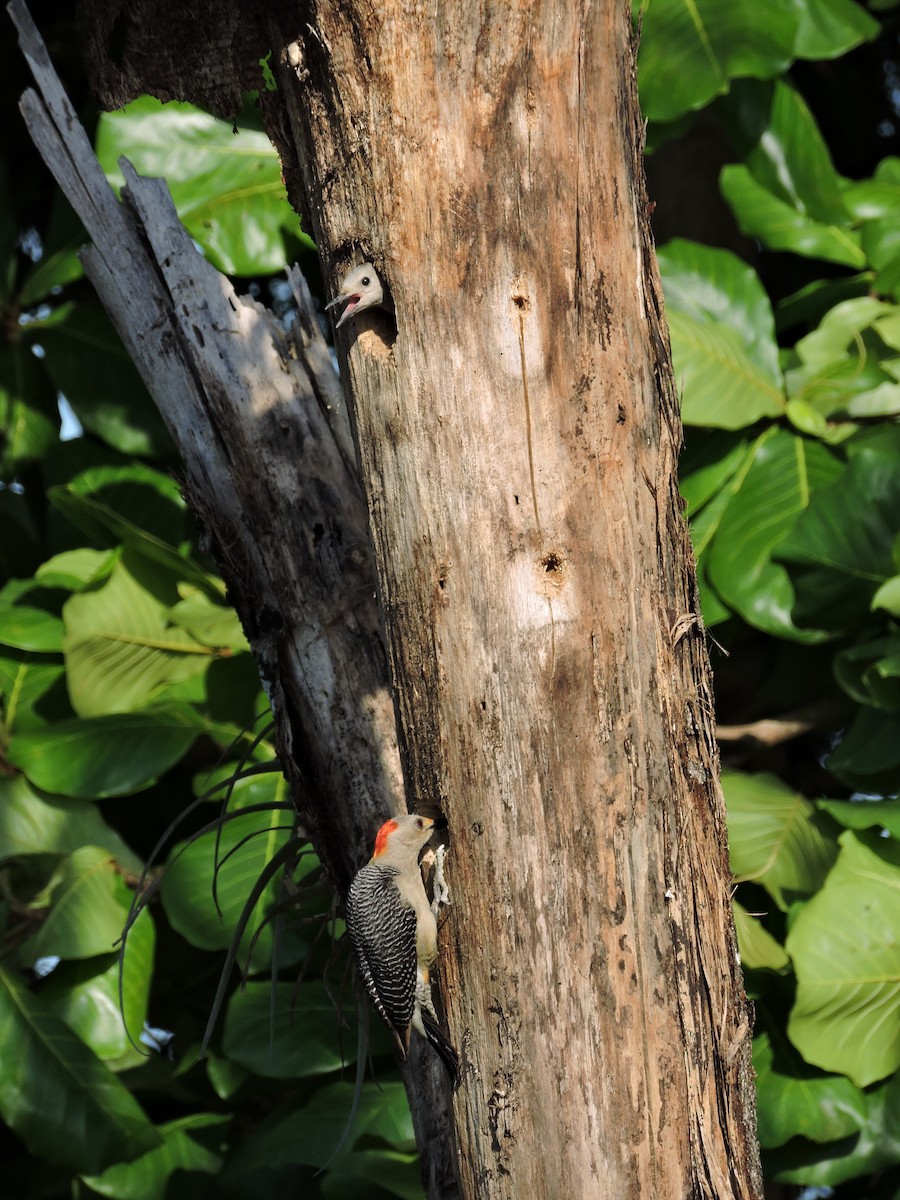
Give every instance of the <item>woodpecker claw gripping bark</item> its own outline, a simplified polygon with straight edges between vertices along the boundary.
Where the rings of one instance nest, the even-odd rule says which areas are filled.
[[[413,814],[388,820],[378,832],[372,859],[355,876],[347,896],[346,924],[363,983],[375,1007],[392,1032],[404,1059],[408,1055],[411,1031],[414,1027],[440,1055],[456,1088],[459,1078],[458,1054],[439,1027],[432,1000],[429,971],[437,955],[437,925],[426,894],[418,861],[420,851],[430,836],[436,822],[429,818]]]

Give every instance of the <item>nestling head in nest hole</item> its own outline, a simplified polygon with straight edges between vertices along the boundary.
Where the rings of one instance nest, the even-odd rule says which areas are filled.
[[[386,295],[381,281],[372,263],[365,263],[350,270],[341,282],[337,296],[326,305],[326,310],[340,304],[347,304],[335,327],[339,328],[351,317],[369,308],[380,307],[390,310],[392,306]]]

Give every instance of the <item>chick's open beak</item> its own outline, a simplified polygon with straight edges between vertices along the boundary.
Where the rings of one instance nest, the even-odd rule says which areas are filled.
[[[350,293],[346,295],[340,294],[325,307],[329,309],[336,305],[346,302],[347,306],[335,326],[336,329],[341,327],[349,318],[355,310],[361,299],[360,293]]]

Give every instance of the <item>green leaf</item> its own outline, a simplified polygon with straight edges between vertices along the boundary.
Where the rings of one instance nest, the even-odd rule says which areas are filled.
[[[246,1082],[249,1077],[249,1073],[237,1064],[208,1052],[206,1058],[206,1068],[207,1076],[212,1087],[219,1099],[226,1101],[230,1100]]]
[[[85,272],[77,252],[89,240],[80,222],[59,189],[53,191],[49,224],[43,242],[43,252],[40,258],[27,272],[17,298],[18,305],[25,309],[50,296],[52,292],[82,277]]]
[[[710,582],[725,603],[752,625],[768,633],[798,641],[817,642],[829,635],[823,631],[797,628],[791,616],[795,592],[786,568],[773,560],[773,554],[818,489],[837,477],[843,469],[839,461],[822,446],[773,428],[760,435],[751,448],[745,464],[729,484],[729,498],[710,545],[706,569]]]
[[[880,30],[880,24],[858,5],[850,0],[804,0],[800,13],[800,18],[795,48],[797,58],[816,59],[828,59],[837,57],[862,42],[876,37]]]
[[[885,610],[893,616],[900,616],[900,575],[895,575],[883,583],[876,591],[872,599],[871,606],[873,610],[881,609]]]
[[[34,652],[53,652],[62,650],[63,624],[58,614],[62,598],[58,592],[35,584],[32,580],[11,580],[0,592],[0,644]]]
[[[405,1200],[426,1200],[422,1187],[420,1166],[417,1155],[374,1149],[364,1149],[342,1157],[322,1183],[323,1195],[331,1200],[348,1200],[352,1197],[367,1200],[372,1194],[372,1187]]]
[[[110,1062],[114,1069],[141,1064],[145,1061],[132,1043],[138,1042],[147,1017],[155,944],[155,930],[149,911],[145,909],[129,931],[122,981],[123,1015],[119,1002],[119,955],[115,954],[92,959],[59,964],[43,988],[42,995],[48,1006],[102,1060]]]
[[[787,404],[785,414],[792,425],[800,432],[812,437],[824,439],[829,439],[830,427],[828,421],[820,412],[805,401],[794,399],[790,399]]]
[[[857,394],[847,400],[845,410],[848,417],[858,420],[900,415],[900,385],[884,382],[875,387]]]
[[[766,1149],[783,1145],[793,1137],[800,1136],[819,1143],[828,1142],[853,1135],[865,1125],[867,1117],[867,1098],[844,1076],[821,1074],[810,1068],[786,1045],[780,1046],[777,1057],[769,1035],[763,1031],[753,1041],[753,1065],[757,1075],[758,1129],[761,1146]]]
[[[847,647],[836,656],[834,664],[835,677],[842,688],[859,703],[868,704],[895,712],[900,712],[900,637],[896,632],[887,637],[869,641],[861,641]]]
[[[847,786],[869,794],[889,794],[897,791],[900,780],[900,722],[896,715],[868,707],[862,707],[858,711],[849,728],[827,760],[827,768]]]
[[[722,169],[721,188],[743,231],[772,247],[859,267],[866,264],[857,233],[850,230],[851,217],[844,200],[842,180],[837,176],[827,147],[808,108],[801,96],[787,82],[761,83],[746,81],[736,84],[731,97],[720,107],[746,162]]]
[[[102,580],[108,576],[118,558],[114,552],[94,550],[87,547],[63,552],[54,556],[39,567],[35,573],[35,578],[47,587],[64,589],[74,591],[88,584]]]
[[[756,181],[746,164],[733,164],[723,168],[720,178],[720,190],[734,213],[740,229],[745,235],[760,239],[769,249],[790,251],[805,256],[856,268],[862,268],[866,262],[858,234],[841,226],[820,223],[773,194]]]
[[[730,611],[723,603],[709,584],[704,569],[700,566],[698,574],[698,588],[701,604],[701,611],[705,627],[710,628],[716,624],[724,622],[732,615]]]
[[[780,972],[789,965],[789,958],[784,948],[762,925],[756,918],[750,915],[742,905],[734,900],[733,905],[738,944],[741,962],[745,969],[766,969]]]
[[[243,128],[236,136],[233,125],[187,104],[171,102],[164,105],[149,97],[141,97],[117,111],[100,115],[96,145],[97,155],[111,182],[118,188],[124,182],[117,162],[123,154],[141,174],[165,176],[180,219],[216,267],[227,274],[251,276],[282,270],[288,257],[283,236],[289,231],[299,237],[298,219],[287,201],[278,156],[271,142],[262,131]]]
[[[203,728],[196,715],[186,706],[173,706],[162,710],[59,722],[44,731],[16,734],[9,742],[7,756],[10,763],[22,770],[37,787],[62,795],[90,798],[127,795],[145,788],[182,757]]]
[[[807,1061],[826,1070],[846,1075],[861,1088],[883,1078],[900,1067],[900,868],[896,846],[875,836],[847,831],[840,837],[841,853],[825,884],[796,917],[787,939],[787,949],[793,961],[797,978],[797,998],[788,1023],[788,1035]]]
[[[875,450],[865,450],[856,455],[839,481],[821,489],[812,497],[808,508],[779,547],[779,556],[799,562],[817,563],[857,577],[869,583],[882,583],[894,574],[893,545],[900,528],[900,459],[891,454],[882,454]]]
[[[12,733],[44,728],[49,722],[67,717],[72,715],[65,689],[65,674],[63,664],[54,657],[33,655],[11,650],[0,654],[0,725],[6,737]]]
[[[0,346],[0,478],[9,480],[21,471],[24,466],[41,458],[60,433],[56,391],[42,365],[27,346],[19,342]]]
[[[102,1175],[87,1176],[83,1180],[94,1192],[114,1200],[162,1200],[171,1193],[166,1186],[176,1172],[192,1175],[216,1175],[224,1158],[223,1145],[227,1126],[231,1120],[231,1115],[195,1113],[159,1126],[163,1144],[129,1164],[109,1167]],[[193,1185],[202,1194],[202,1182]]]
[[[117,547],[121,541],[146,541],[147,546],[158,546],[167,550],[170,555],[177,554],[172,548],[185,540],[190,528],[185,504],[176,481],[169,475],[139,463],[122,463],[120,459],[117,463],[63,464],[62,475],[65,480],[65,494],[73,499],[89,501],[95,506],[83,510],[90,515],[91,524],[87,532],[108,547]]]
[[[354,1084],[340,1081],[319,1089],[307,1103],[290,1105],[286,1111],[276,1112],[262,1122],[238,1148],[224,1170],[221,1182],[227,1194],[237,1191],[244,1195],[276,1195],[274,1184],[286,1169],[293,1174],[298,1166],[323,1167],[329,1162],[341,1137],[352,1109]],[[414,1149],[413,1129],[403,1085],[398,1081],[385,1081],[380,1084],[364,1083],[358,1111],[344,1149],[345,1155],[364,1137],[379,1138],[401,1152]]]
[[[764,83],[746,80],[735,85],[731,95],[720,107],[755,182],[776,198],[815,222],[826,226],[849,227],[850,214],[845,204],[841,179],[835,171],[828,148],[809,109],[800,94],[784,80]]]
[[[43,325],[34,322],[26,327],[29,340],[41,346],[44,353],[43,362],[54,384],[67,398],[83,427],[122,453],[149,457],[172,454],[171,442],[161,418],[111,323],[101,307],[85,303],[73,303],[56,310],[54,322]]]
[[[124,870],[139,872],[143,864],[115,831],[106,824],[97,807],[93,803],[45,795],[35,790],[24,776],[0,779],[0,862],[21,856],[50,854],[68,855],[85,846],[100,846]]]
[[[53,890],[50,907],[36,934],[23,944],[20,955],[27,966],[44,957],[57,956],[63,959],[80,959],[112,953],[128,914],[131,899],[108,851],[98,847],[86,846],[77,850],[65,861],[58,882]]]
[[[767,1157],[768,1177],[787,1183],[804,1184],[813,1187],[832,1187],[863,1176],[873,1176],[900,1161],[900,1077],[895,1076],[889,1083],[867,1094],[867,1119],[857,1136],[822,1145],[796,1140]]]
[[[814,586],[804,604],[804,617],[839,628],[852,626],[868,612],[878,587],[894,574],[893,544],[900,527],[900,458],[866,449],[855,456],[839,479],[818,489],[774,552],[778,560],[817,567]]]
[[[229,1001],[223,1035],[223,1051],[230,1059],[257,1075],[272,1078],[300,1078],[336,1071],[356,1059],[356,1032],[349,1030],[320,982],[306,982],[296,986],[291,982],[275,984],[273,1023],[271,984],[266,982],[249,983],[242,991],[236,991]],[[292,1005],[300,1019],[292,1020]]]
[[[264,867],[291,836],[289,813],[276,809],[270,812],[238,813],[222,827],[218,845],[219,870],[216,874],[216,834],[212,831],[191,842],[174,846],[162,883],[162,902],[171,925],[191,944],[203,949],[216,950],[228,948],[249,894]],[[281,775],[270,775],[236,783],[230,806],[235,811],[249,804],[279,803],[287,798],[286,783]],[[281,891],[277,878],[263,893],[244,936],[245,949],[263,917]],[[253,963],[256,969],[263,969],[271,959],[274,936],[270,925],[264,929],[254,948]],[[301,861],[304,873],[311,869],[315,858],[310,854]],[[214,881],[218,910],[214,903]]]
[[[771,306],[756,273],[729,252],[678,239],[660,250],[658,254],[672,341],[674,373],[684,393],[682,415],[686,423],[735,429],[755,423],[760,417],[781,415],[785,403]]]
[[[784,71],[792,59],[799,25],[800,5],[776,0],[758,0],[754,3],[737,3],[733,0],[657,0],[641,6],[642,32],[639,59],[639,75],[642,110],[651,121],[670,121],[687,111],[702,107],[716,95],[726,92],[731,79],[740,76],[769,77]]]
[[[71,702],[77,714],[86,717],[133,711],[146,706],[165,686],[203,673],[211,662],[212,650],[170,621],[168,599],[176,604],[174,583],[168,572],[128,548],[102,584],[73,595],[62,608],[66,634],[63,644]]]
[[[858,351],[861,335],[869,328],[884,332],[892,341],[892,327],[896,327],[897,307],[872,296],[859,296],[836,304],[825,313],[817,328],[797,343],[796,352],[803,364],[811,371],[818,371],[841,362],[847,354]],[[862,363],[853,363],[855,373],[860,370]]]
[[[708,587],[705,569],[706,565],[705,556],[718,531],[731,499],[730,483],[710,501],[691,522],[690,529],[695,553],[701,573]],[[755,453],[755,445],[746,449],[738,468],[732,477],[739,475],[752,459]]]
[[[178,580],[189,580],[213,593],[224,591],[222,584],[189,558],[155,535],[140,528],[105,504],[92,498],[76,494],[70,488],[54,487],[48,490],[48,498],[70,520],[90,536],[104,544],[114,546],[124,543],[137,550],[145,557],[168,569]]]
[[[98,1172],[115,1162],[131,1160],[159,1144],[161,1138],[131,1095],[39,997],[30,994],[4,970],[0,972],[0,1114],[33,1155],[80,1172]]]
[[[838,279],[822,279],[813,281],[778,302],[775,306],[776,330],[781,336],[798,327],[809,329],[816,325],[838,304],[846,300],[864,296],[871,290],[871,274],[863,272],[855,275]]]
[[[894,343],[900,340],[900,310],[895,306],[870,296],[860,296],[834,305],[823,317],[818,328],[798,342],[785,377],[790,395],[814,406],[824,416],[839,413],[845,417],[870,417],[892,412],[900,402],[900,389],[895,381],[899,371]]]
[[[715,430],[705,433],[692,434],[686,443],[679,462],[679,483],[681,494],[686,503],[686,513],[692,520],[699,510],[717,495],[740,468],[745,459],[749,443],[746,438]]]
[[[186,587],[180,590],[188,593],[182,601],[172,607],[168,614],[169,622],[187,631],[197,643],[213,648],[237,651],[249,651],[249,645],[238,617],[233,609],[212,602],[206,593]]]
[[[859,830],[879,827],[888,831],[893,838],[900,839],[900,799],[887,799],[883,800],[858,800],[850,801],[822,800],[817,802],[817,807],[825,811],[845,828]]]
[[[810,895],[820,887],[837,855],[837,848],[832,839],[823,834],[816,820],[816,810],[811,803],[769,774],[749,775],[726,770],[721,777],[727,806],[731,869],[738,881],[755,881],[764,887],[782,911],[786,912],[797,899]]]

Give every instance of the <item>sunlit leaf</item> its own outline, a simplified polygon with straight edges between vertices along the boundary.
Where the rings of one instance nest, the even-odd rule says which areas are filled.
[[[758,239],[771,249],[789,251],[808,257],[857,268],[865,265],[866,257],[861,248],[859,234],[842,226],[821,223],[775,195],[758,182],[743,163],[723,167],[720,182],[722,193],[734,212],[740,229],[744,234]]]
[[[57,591],[42,587],[30,580],[11,580],[0,592],[0,644],[23,650],[41,653],[53,652],[62,650],[63,625],[59,613],[64,596]]]
[[[661,249],[658,254],[670,327],[676,383],[683,394],[682,413],[685,423],[734,429],[753,424],[762,416],[780,416],[785,402],[771,307],[756,273],[728,252],[677,239]]]
[[[797,996],[788,1024],[789,1036],[807,1061],[826,1070],[845,1074],[861,1088],[885,1077],[900,1067],[900,855],[893,843],[869,835],[846,831],[840,838],[841,854],[823,887],[798,914],[788,934],[787,945],[797,976]]]
[[[190,709],[173,705],[158,711],[62,721],[45,730],[18,734],[10,739],[7,755],[10,762],[24,772],[37,787],[62,795],[91,798],[129,794],[145,787],[181,758],[201,730],[202,724]]]
[[[669,121],[689,110],[697,109],[728,89],[730,79],[740,76],[770,77],[786,69],[793,57],[801,5],[780,0],[759,0],[751,5],[730,0],[654,0],[638,7],[642,15],[642,33],[639,63],[639,76],[642,110],[651,121]]]
[[[727,807],[731,869],[738,881],[751,880],[763,885],[783,912],[797,899],[810,895],[820,887],[837,856],[837,844],[820,830],[814,805],[769,774],[745,774],[725,770],[721,779]]]
[[[171,925],[193,945],[206,949],[226,949],[229,945],[248,897],[265,866],[292,836],[290,815],[278,809],[265,812],[238,812],[245,805],[284,801],[287,797],[286,783],[281,775],[269,775],[236,783],[229,807],[236,815],[222,826],[218,841],[212,830],[188,844],[180,843],[173,848],[162,883],[162,900]],[[261,897],[244,938],[245,949],[272,903],[281,895],[278,878],[272,882]],[[256,969],[261,969],[270,961],[273,945],[273,929],[269,924],[255,943],[253,962]],[[301,860],[300,872],[306,873],[316,861],[311,853]]]
[[[119,958],[118,953],[92,959],[60,964],[53,972],[42,993],[47,1005],[103,1060],[109,1062],[114,1069],[141,1064],[144,1060],[133,1044],[139,1040],[147,1017],[155,947],[155,930],[151,914],[146,909],[130,929],[122,979],[122,995],[124,1015],[119,1002]]]
[[[166,685],[203,673],[210,663],[213,651],[170,620],[170,608],[178,604],[175,582],[165,570],[135,552],[125,551],[105,581],[71,596],[62,610],[66,633],[63,645],[71,700],[77,714],[87,717],[126,712],[145,707]]]
[[[115,187],[123,182],[117,159],[123,154],[141,174],[165,177],[181,220],[217,268],[228,274],[251,276],[279,271],[286,263],[285,233],[300,237],[299,219],[288,203],[276,150],[264,132],[244,127],[236,135],[233,125],[187,104],[172,102],[163,105],[147,95],[101,117],[97,139],[97,155]]]
[[[51,956],[67,959],[79,959],[112,953],[128,914],[130,897],[108,851],[99,847],[85,846],[72,853],[63,865],[58,882],[53,890],[50,905],[36,933],[22,946],[21,957],[24,965],[29,965],[41,958]]]
[[[775,635],[812,643],[827,636],[826,632],[799,628],[792,618],[795,593],[786,568],[774,559],[774,553],[818,489],[840,475],[843,466],[821,445],[773,428],[757,437],[741,469],[728,485],[729,498],[709,547],[707,565],[708,579],[726,604],[753,626]]]
[[[744,968],[780,971],[789,965],[789,958],[784,948],[763,926],[760,922],[735,900],[733,904],[738,945],[742,964]]]

